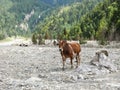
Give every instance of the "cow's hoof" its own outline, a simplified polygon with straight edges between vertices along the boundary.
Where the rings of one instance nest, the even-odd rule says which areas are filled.
[[[72,69],[75,67],[71,66],[71,70]]]
[[[78,66],[75,67],[78,68]]]
[[[62,68],[63,71],[66,69]]]
[[[76,60],[75,62],[77,63],[79,61]]]

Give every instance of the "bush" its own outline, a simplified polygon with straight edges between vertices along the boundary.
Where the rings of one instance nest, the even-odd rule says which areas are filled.
[[[45,41],[42,39],[42,35],[38,35],[38,45],[44,44]]]
[[[33,34],[32,39],[33,44],[37,44],[37,39],[35,35],[36,34]]]
[[[88,42],[85,40],[81,39],[79,40],[80,44],[86,44]]]
[[[107,41],[103,39],[101,39],[100,41],[99,39],[99,44],[102,45],[107,45]]]

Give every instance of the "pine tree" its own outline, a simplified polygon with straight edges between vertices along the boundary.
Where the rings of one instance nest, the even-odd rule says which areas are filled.
[[[38,43],[39,45],[42,44],[42,36],[40,34],[38,37]]]
[[[37,44],[37,39],[35,35],[36,34],[33,34],[32,39],[33,44]]]

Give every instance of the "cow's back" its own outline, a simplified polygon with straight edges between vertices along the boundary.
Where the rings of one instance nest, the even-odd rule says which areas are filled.
[[[79,54],[81,52],[81,48],[79,43],[69,43],[71,46],[74,52],[75,53]]]

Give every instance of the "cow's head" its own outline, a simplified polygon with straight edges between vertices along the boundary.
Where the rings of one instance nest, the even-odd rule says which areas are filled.
[[[68,42],[64,40],[60,40],[58,46],[59,44],[59,51],[62,52],[63,50],[64,45]]]

